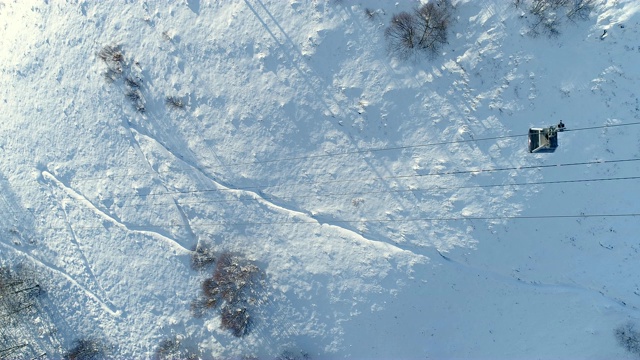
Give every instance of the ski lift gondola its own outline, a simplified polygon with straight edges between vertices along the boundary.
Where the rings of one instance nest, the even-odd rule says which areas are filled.
[[[558,125],[544,128],[530,128],[528,135],[528,147],[530,153],[551,153],[555,151],[558,146],[558,132],[564,131],[565,125],[560,121]]]

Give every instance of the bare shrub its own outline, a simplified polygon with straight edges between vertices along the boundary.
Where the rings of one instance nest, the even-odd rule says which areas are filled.
[[[234,336],[240,337],[245,335],[249,330],[250,319],[249,310],[250,300],[256,289],[259,271],[258,267],[229,253],[222,253],[218,258],[214,272],[212,277],[206,279],[202,282],[200,295],[191,303],[191,311],[194,317],[203,317],[211,308],[219,306],[221,317],[221,328],[231,330]]]
[[[160,360],[171,359],[175,359],[179,358],[179,349],[180,343],[177,338],[171,338],[169,339],[165,339],[160,342],[154,353],[154,359]]]
[[[165,99],[165,103],[169,108],[176,109],[184,109],[185,105],[182,99],[179,98],[174,96],[167,96]]]
[[[115,62],[122,62],[123,60],[123,56],[118,46],[108,45],[104,47],[99,51],[98,55],[103,61],[108,62],[112,61]]]
[[[154,353],[153,360],[192,360],[201,359],[197,351],[193,351],[184,346],[182,337],[174,337],[165,339],[160,342]]]
[[[567,19],[573,21],[579,19],[583,20],[588,18],[595,5],[596,0],[515,0],[514,3],[518,8],[522,4],[528,4],[528,11],[533,16],[530,24],[528,34],[535,37],[539,35],[544,34],[550,37],[557,37],[560,33],[560,29],[563,23],[563,19]]]
[[[216,306],[218,302],[217,299],[211,298],[204,296],[200,296],[191,301],[190,308],[191,313],[194,318],[201,318],[208,313],[207,312]]]
[[[99,341],[95,339],[89,338],[79,339],[74,342],[74,346],[63,355],[63,359],[68,360],[97,360],[105,358],[105,353],[106,347]]]
[[[123,66],[124,58],[122,52],[118,46],[111,45],[107,45],[101,49],[98,53],[98,57],[104,61],[108,68],[105,76],[108,80],[115,76],[119,76],[123,71]]]
[[[590,14],[595,6],[596,0],[573,0],[570,4],[566,15],[569,19],[573,20],[575,19],[584,20],[588,19]]]
[[[259,270],[255,265],[248,263],[241,263],[240,260],[228,253],[223,253],[219,258],[213,278],[217,284],[220,295],[227,302],[233,304],[237,302],[241,298],[246,287],[250,284],[253,277]]]
[[[197,270],[201,270],[207,268],[212,265],[215,261],[215,254],[213,249],[211,245],[203,242],[198,242],[193,249],[192,255],[190,260],[192,269]]]
[[[208,278],[203,281],[201,287],[204,295],[209,298],[213,299],[217,299],[220,293],[220,288],[214,278]]]
[[[242,337],[248,333],[250,321],[250,317],[248,312],[246,308],[234,308],[231,304],[227,304],[221,308],[221,328],[228,330],[232,332],[234,336],[238,337]]]
[[[365,7],[364,12],[366,16],[369,20],[373,20],[376,14],[376,11],[370,8],[366,8]]]
[[[276,356],[276,360],[307,360],[311,359],[310,355],[307,353],[300,351],[301,352],[296,352],[289,350],[284,350],[277,358]]]
[[[139,89],[129,89],[125,94],[125,95],[130,101],[134,107],[138,112],[144,113],[146,109],[145,106],[145,102],[141,92]]]
[[[614,335],[616,339],[620,346],[621,346],[631,353],[638,355],[640,355],[640,331],[637,330],[635,324],[631,322],[628,322],[622,325],[621,325],[614,329]]]
[[[125,80],[125,84],[129,87],[133,89],[136,89],[140,87],[140,85],[139,80],[134,79],[132,76],[128,76]]]

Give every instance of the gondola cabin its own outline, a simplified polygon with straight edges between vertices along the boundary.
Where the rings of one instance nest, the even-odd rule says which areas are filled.
[[[545,128],[530,128],[528,135],[528,146],[530,153],[551,153],[555,151],[558,146],[558,132],[562,132],[564,129],[564,125],[561,120],[557,126],[552,126]]]

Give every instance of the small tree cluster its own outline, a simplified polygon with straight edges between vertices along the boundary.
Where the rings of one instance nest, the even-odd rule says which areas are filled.
[[[82,339],[79,339],[74,342],[73,347],[63,354],[63,359],[68,360],[97,360],[104,359],[106,355],[106,347],[103,343],[96,339],[90,338],[86,338]]]
[[[119,46],[111,45],[107,45],[98,52],[98,56],[106,65],[107,69],[104,74],[105,77],[110,84],[123,77],[124,77],[125,96],[131,103],[138,112],[145,112],[146,109],[145,102],[141,87],[142,78],[132,75],[132,68],[125,63],[125,58],[122,51]]]
[[[13,270],[8,267],[0,267],[0,359],[11,358],[29,358],[43,355],[45,352],[41,343],[38,338],[41,332],[50,326],[49,319],[45,314],[41,314],[40,298],[43,292],[35,277],[35,273],[24,267]]]
[[[583,20],[588,18],[595,5],[595,0],[514,0],[515,7],[526,7],[529,13],[533,16],[533,20],[530,25],[529,34],[533,36],[537,36],[543,33],[550,37],[559,36],[562,23],[565,18],[572,21],[579,19]]]
[[[258,267],[229,253],[223,253],[219,257],[212,277],[205,279],[202,284],[200,296],[193,301],[191,306],[192,314],[196,317],[201,317],[211,308],[219,307],[221,318],[221,327],[230,331],[237,337],[243,336],[249,331],[250,317],[248,309],[251,298],[256,289],[259,271]]]
[[[614,329],[614,335],[618,343],[624,348],[628,351],[636,355],[640,355],[640,331],[637,330],[634,323],[628,322],[622,325],[621,325]]]
[[[385,31],[385,36],[388,42],[388,49],[390,53],[403,59],[409,58],[418,53],[426,53],[431,56],[435,56],[443,45],[447,43],[447,32],[453,7],[450,0],[434,0],[413,9],[412,13],[404,11],[393,15],[390,25]]]

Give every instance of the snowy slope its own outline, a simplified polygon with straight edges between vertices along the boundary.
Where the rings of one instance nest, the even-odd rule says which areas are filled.
[[[383,33],[393,13],[411,9],[415,2],[295,1],[121,2],[5,2],[0,5],[1,51],[0,177],[2,217],[0,251],[4,264],[30,263],[44,275],[62,353],[76,338],[92,336],[106,340],[117,357],[150,357],[161,340],[178,335],[205,356],[273,358],[286,349],[308,352],[313,358],[622,358],[628,356],[611,335],[615,326],[640,316],[635,217],[583,217],[579,215],[637,213],[636,180],[486,186],[639,176],[638,161],[582,165],[567,165],[600,160],[631,160],[640,157],[640,126],[601,127],[637,122],[640,104],[634,90],[640,74],[639,5],[633,0],[601,2],[588,20],[565,23],[558,38],[526,36],[527,13],[502,0],[457,1],[448,44],[435,60],[401,61],[387,55]],[[205,275],[189,268],[190,252],[198,242],[211,242],[217,250],[235,252],[256,263],[265,272],[265,286],[251,332],[241,339],[220,328],[216,313],[195,320],[188,309]],[[97,55],[107,45],[119,45],[124,57],[123,74],[138,80],[146,112],[138,113],[125,94],[133,89],[121,77],[110,83],[102,76],[108,67]],[[524,134],[530,126],[552,125],[562,118],[569,129],[598,128],[560,133],[560,147],[555,154],[528,154]],[[163,103],[168,95],[185,99],[185,109],[172,109]],[[534,219],[542,215],[570,215],[574,218]],[[370,19],[364,8],[376,11]]]

